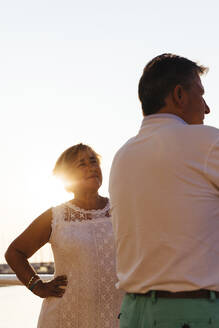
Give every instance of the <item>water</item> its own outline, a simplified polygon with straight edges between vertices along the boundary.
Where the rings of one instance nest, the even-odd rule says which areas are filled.
[[[32,328],[37,328],[37,322],[41,306],[42,299],[31,293],[26,287],[22,286],[12,286],[8,287],[0,287],[0,328],[25,328],[23,327]]]

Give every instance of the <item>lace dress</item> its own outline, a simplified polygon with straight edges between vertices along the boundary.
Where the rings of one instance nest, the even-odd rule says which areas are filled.
[[[109,203],[102,210],[83,210],[68,202],[54,208],[53,209],[52,231],[50,241],[54,255],[55,269],[55,276],[66,274],[68,279],[68,283],[63,298],[49,297],[44,300],[42,306],[37,328],[115,328],[119,326],[119,320],[117,319],[120,309],[123,293],[115,288],[116,279],[115,266],[114,241],[113,236],[111,219],[109,213]]]

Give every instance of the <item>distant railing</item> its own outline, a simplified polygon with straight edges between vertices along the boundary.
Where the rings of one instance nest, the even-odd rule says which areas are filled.
[[[0,286],[6,286],[19,285],[23,285],[19,280],[15,274],[0,274]],[[44,281],[49,280],[53,278],[53,275],[51,274],[39,274],[39,277]]]

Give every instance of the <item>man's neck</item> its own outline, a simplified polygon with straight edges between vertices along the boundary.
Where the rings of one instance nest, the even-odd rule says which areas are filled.
[[[164,107],[157,112],[157,114],[171,114],[177,116],[183,120],[187,123],[189,124],[189,121],[188,123],[184,114],[183,116],[183,113],[179,110],[174,108],[170,108],[166,106]]]

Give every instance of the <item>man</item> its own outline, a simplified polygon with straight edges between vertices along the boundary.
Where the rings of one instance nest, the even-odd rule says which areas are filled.
[[[139,133],[125,144],[117,153],[112,164],[109,189],[110,193],[117,254],[117,270],[118,280],[117,287],[126,291],[120,314],[120,328],[161,327],[173,328],[186,327],[219,327],[219,129],[203,125],[204,116],[210,111],[203,97],[204,91],[200,78],[208,69],[185,58],[171,54],[164,54],[153,59],[145,68],[139,84],[139,96],[142,106],[144,118]]]

